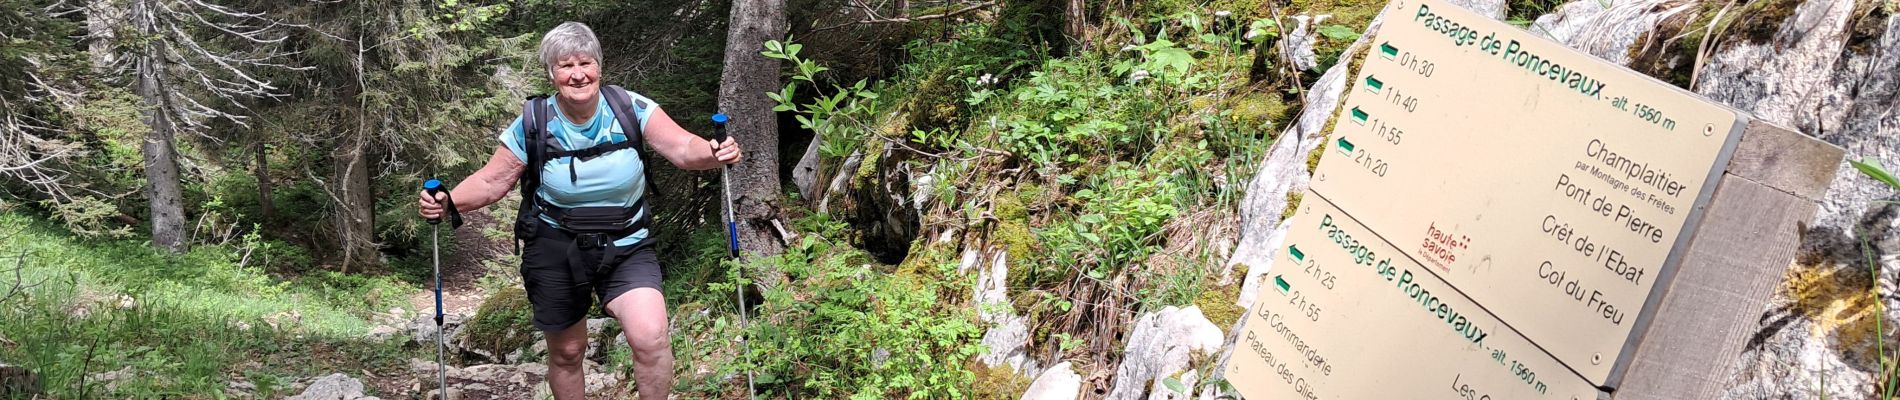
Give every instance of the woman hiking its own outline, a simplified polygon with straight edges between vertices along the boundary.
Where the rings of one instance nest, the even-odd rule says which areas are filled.
[[[578,22],[566,22],[549,31],[539,44],[539,57],[558,93],[550,98],[532,98],[523,106],[523,114],[498,136],[501,143],[484,166],[454,187],[449,196],[420,194],[420,214],[427,219],[442,216],[444,199],[453,199],[458,210],[475,210],[497,202],[520,182],[523,199],[515,228],[525,290],[532,305],[533,325],[544,332],[548,350],[548,383],[556,399],[581,399],[584,395],[583,357],[589,342],[584,320],[598,297],[607,315],[618,320],[630,345],[640,399],[667,399],[673,384],[673,363],[665,299],[660,289],[663,272],[655,254],[655,239],[648,226],[653,217],[646,205],[646,165],[636,148],[642,141],[680,169],[705,171],[741,161],[741,148],[730,138],[717,142],[700,138],[681,127],[651,100],[630,91],[600,84],[601,44],[590,28]]]

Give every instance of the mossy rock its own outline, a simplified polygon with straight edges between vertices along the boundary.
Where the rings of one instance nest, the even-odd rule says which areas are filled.
[[[1250,92],[1236,98],[1230,102],[1229,107],[1233,112],[1232,117],[1236,123],[1249,126],[1266,127],[1278,126],[1286,121],[1291,108],[1279,94],[1267,92]]]
[[[468,347],[489,353],[499,357],[531,345],[535,338],[535,331],[532,325],[532,307],[523,288],[511,286],[496,292],[486,299],[462,332]]]
[[[1032,378],[1018,373],[1008,366],[989,367],[978,361],[972,361],[969,369],[972,373],[972,389],[971,398],[980,399],[1014,399],[1028,389],[1032,382]]]
[[[1303,191],[1288,191],[1286,198],[1286,205],[1281,214],[1279,221],[1283,222],[1294,215],[1296,211],[1303,199]]]
[[[1224,286],[1214,286],[1202,291],[1194,302],[1208,319],[1224,331],[1233,326],[1247,310],[1234,304],[1239,294],[1245,278],[1250,268],[1245,264],[1237,264],[1233,273],[1237,278],[1234,283]]]
[[[995,215],[999,220],[1010,221],[1027,221],[1027,213],[1021,194],[1011,191],[999,193],[999,194],[992,199]]]

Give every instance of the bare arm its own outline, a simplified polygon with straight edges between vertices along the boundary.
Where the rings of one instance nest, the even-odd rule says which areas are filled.
[[[689,170],[704,170],[717,168],[723,165],[738,162],[740,157],[738,144],[729,138],[723,143],[715,143],[687,131],[668,116],[664,110],[656,106],[649,116],[645,132],[646,141],[661,155],[679,168]]]
[[[488,206],[498,201],[513,189],[525,165],[506,146],[498,146],[488,162],[480,169],[459,183],[452,190],[451,195],[459,212],[469,212]],[[426,218],[438,218],[442,212],[437,199],[428,198],[426,191],[419,202],[421,214]]]

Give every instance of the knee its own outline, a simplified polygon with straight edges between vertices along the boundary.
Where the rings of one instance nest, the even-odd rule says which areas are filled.
[[[568,369],[580,367],[584,359],[587,345],[586,341],[548,341],[548,363],[550,368],[557,368]]]
[[[670,340],[666,327],[662,325],[656,328],[635,329],[627,331],[625,335],[635,358],[645,360],[651,360],[670,353]]]

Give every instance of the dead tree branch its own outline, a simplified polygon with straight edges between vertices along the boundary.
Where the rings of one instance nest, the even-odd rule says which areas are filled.
[[[996,4],[996,0],[990,0],[952,11],[936,14],[914,17],[879,19],[873,13],[872,18],[823,27],[813,30],[813,33],[860,25],[906,23],[949,18],[954,17]]]

